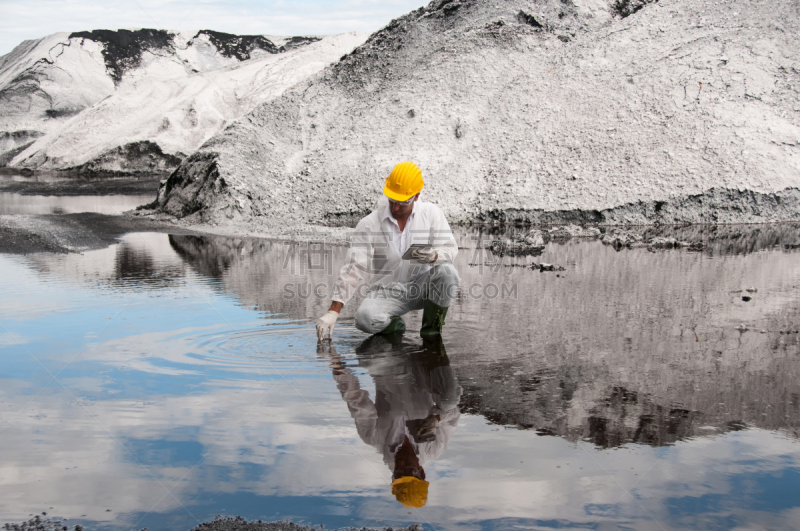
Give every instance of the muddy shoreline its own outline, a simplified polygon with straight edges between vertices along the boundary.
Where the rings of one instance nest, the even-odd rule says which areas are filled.
[[[478,228],[487,238],[500,237],[499,244],[527,245],[526,241],[534,242],[589,237],[597,238],[619,250],[636,247],[705,249],[713,254],[747,251],[772,245],[778,240],[788,243],[792,249],[800,245],[798,223],[791,214],[799,210],[800,190],[786,189],[778,202],[730,191],[726,194],[712,191],[685,204],[678,200],[661,204],[658,210],[664,219],[648,223],[643,211],[652,210],[649,204],[627,205],[601,213],[576,211],[564,212],[490,212],[466,223],[453,223],[454,227]],[[81,252],[111,246],[124,234],[134,232],[159,232],[180,235],[202,235],[241,238],[307,240],[346,245],[349,231],[365,213],[352,214],[346,218],[288,225],[271,217],[224,222],[206,222],[195,217],[180,219],[150,208],[150,204],[122,214],[79,213],[63,214],[0,214],[0,253],[15,254]],[[51,196],[151,195],[157,192],[164,176],[158,174],[118,176],[69,177],[56,172],[24,173],[2,169],[0,176],[11,176],[14,180],[0,178],[0,193]],[[677,211],[704,212],[705,215],[689,216],[693,222],[669,223]],[[506,241],[503,235],[518,238],[518,242]]]
[[[83,175],[78,176],[67,172],[23,172],[0,167],[0,193],[14,193],[22,195],[63,196],[90,195],[143,195],[156,194],[162,180],[166,178],[166,174],[117,175],[111,174]]]
[[[303,226],[302,230],[287,232],[285,228],[276,232],[237,224],[217,226],[208,224],[189,224],[184,221],[146,211],[132,211],[117,215],[90,213],[28,215],[0,215],[0,254],[65,253],[81,252],[109,247],[127,233],[147,232],[245,239],[315,241],[323,241],[330,245],[347,245],[348,227]],[[589,236],[562,234],[581,228],[576,225],[545,226],[539,225],[500,225],[480,223],[462,227],[468,230],[479,229],[488,244],[502,247],[493,251],[496,255],[515,254],[506,250],[510,246],[523,246],[522,254],[538,255],[545,242],[559,243],[572,239],[597,239],[619,251],[644,247],[651,251],[682,248],[712,255],[747,253],[780,245],[789,250],[800,247],[800,222],[783,222],[748,224],[613,225],[601,225]],[[526,250],[528,240],[532,241],[530,252]]]
[[[11,254],[54,253],[63,253],[80,252],[104,248],[117,242],[120,237],[129,232],[156,232],[191,235],[203,233],[183,228],[170,223],[124,215],[119,216],[90,213],[80,214],[44,215],[0,215],[0,253]]]
[[[297,524],[287,521],[264,522],[260,520],[249,521],[244,518],[238,517],[218,517],[213,520],[202,523],[195,527],[190,531],[319,531],[324,528],[320,526]],[[5,523],[1,528],[5,530],[16,531],[90,531],[91,529],[78,524],[68,526],[65,520],[47,517],[47,513],[43,511],[42,516],[37,515],[22,523]],[[413,524],[407,527],[364,528],[341,528],[353,531],[403,531],[422,531],[421,525]]]

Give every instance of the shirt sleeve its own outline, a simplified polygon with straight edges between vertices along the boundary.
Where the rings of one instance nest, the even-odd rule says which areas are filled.
[[[434,212],[433,216],[432,225],[435,231],[434,236],[434,248],[438,254],[437,263],[447,262],[452,263],[458,253],[458,246],[448,222],[442,211],[437,207]]]
[[[350,370],[346,369],[338,373],[334,372],[333,377],[355,423],[359,435],[364,442],[381,450],[385,434],[381,434],[378,425],[378,414],[374,403],[369,397],[369,393],[361,388],[358,378]]]
[[[360,281],[362,281],[367,271],[370,251],[370,237],[368,227],[363,219],[357,226],[352,235],[348,252],[345,264],[341,269],[337,281],[334,286],[331,299],[336,302],[340,302],[344,304],[352,297]]]

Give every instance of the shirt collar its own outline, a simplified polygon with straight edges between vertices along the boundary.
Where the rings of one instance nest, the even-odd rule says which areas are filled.
[[[386,205],[383,211],[383,214],[381,220],[383,221],[388,219],[391,222],[399,226],[397,220],[391,216],[390,203],[387,201]],[[415,201],[413,204],[412,211],[408,218],[409,222],[414,216],[416,211],[416,205],[418,201]]]

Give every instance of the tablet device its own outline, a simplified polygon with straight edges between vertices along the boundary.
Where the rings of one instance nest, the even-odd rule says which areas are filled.
[[[412,244],[402,256],[402,260],[412,260],[412,254],[416,249],[432,248],[432,245],[428,244]]]

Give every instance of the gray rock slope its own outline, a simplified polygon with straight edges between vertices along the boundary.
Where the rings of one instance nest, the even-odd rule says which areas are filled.
[[[419,163],[426,179],[425,198],[441,205],[451,220],[667,222],[688,221],[759,221],[799,217],[800,166],[800,6],[793,0],[749,1],[664,0],[655,3],[638,0],[437,0],[392,22],[338,62],[276,99],[260,106],[204,144],[174,172],[160,190],[158,208],[188,221],[245,224],[270,231],[293,224],[326,223],[361,215],[372,207],[393,164],[406,159]]]

